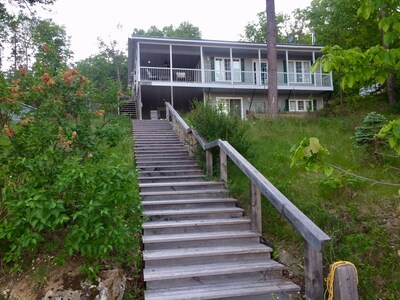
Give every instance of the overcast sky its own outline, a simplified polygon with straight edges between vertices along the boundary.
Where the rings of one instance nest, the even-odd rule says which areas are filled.
[[[52,18],[57,24],[65,26],[67,33],[71,38],[72,48],[75,60],[83,59],[98,52],[97,36],[107,40],[117,40],[122,49],[126,48],[127,40],[135,28],[147,30],[150,26],[154,25],[159,28],[170,25],[176,27],[182,22],[187,21],[201,30],[203,39],[211,39],[235,41],[240,39],[240,35],[244,33],[244,27],[250,22],[257,20],[256,14],[265,10],[265,0],[234,1],[230,0],[203,0],[199,1],[189,0],[114,0],[110,1],[98,0],[57,0],[48,13],[38,12],[43,17]],[[306,8],[312,0],[275,0],[276,13],[281,12],[290,13],[296,8]]]

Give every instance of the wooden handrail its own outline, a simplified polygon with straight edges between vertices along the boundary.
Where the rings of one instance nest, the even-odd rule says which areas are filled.
[[[186,134],[193,134],[198,142],[202,149],[206,151],[207,167],[207,174],[212,175],[212,156],[209,150],[218,146],[221,152],[220,165],[221,180],[227,182],[226,156],[228,156],[235,164],[250,180],[250,191],[253,199],[251,199],[251,217],[252,227],[256,232],[261,233],[261,209],[259,193],[263,194],[266,198],[277,210],[280,214],[290,222],[293,226],[303,237],[305,241],[304,249],[305,265],[305,273],[306,295],[307,299],[323,299],[322,253],[324,243],[331,238],[324,232],[303,213],[250,163],[232,146],[227,141],[223,141],[219,139],[211,142],[206,142],[204,138],[194,129],[190,128],[169,103],[166,102],[167,112],[167,118],[172,117],[173,123],[177,122]]]

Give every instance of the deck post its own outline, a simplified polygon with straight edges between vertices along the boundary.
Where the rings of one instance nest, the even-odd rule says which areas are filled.
[[[227,183],[228,179],[227,168],[227,155],[221,148],[220,151],[220,180],[224,182],[225,183]]]
[[[357,278],[356,271],[352,265],[339,265],[335,270],[333,286],[334,286],[334,300],[357,300],[359,299],[357,287]]]
[[[206,150],[206,175],[209,176],[213,176],[213,156],[211,150]]]
[[[319,299],[323,299],[324,290],[323,281],[323,275],[322,252],[315,250],[305,239],[304,244],[304,265],[305,289],[306,299],[309,300]]]
[[[261,235],[262,233],[262,218],[261,197],[261,193],[259,188],[250,180],[250,202],[251,200],[250,206],[251,226],[251,230],[256,233]]]

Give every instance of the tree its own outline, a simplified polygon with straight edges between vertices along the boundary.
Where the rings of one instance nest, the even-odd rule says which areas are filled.
[[[359,47],[364,50],[372,46],[380,43],[380,33],[377,24],[376,18],[367,20],[356,13],[361,2],[357,0],[313,0],[310,6],[302,11],[303,16],[309,23],[309,28],[315,32],[318,44],[327,45],[338,45],[346,49],[354,47]]]
[[[268,64],[268,113],[271,118],[276,118],[278,114],[278,103],[277,80],[277,61],[276,38],[276,26],[275,9],[274,0],[266,0],[267,31],[267,42]]]
[[[24,66],[28,68],[32,56],[33,48],[32,31],[32,27],[34,20],[30,19],[25,15],[20,12],[17,16],[10,16],[10,19],[8,23],[8,42],[11,47],[11,59],[9,59],[13,61],[12,68],[15,72],[20,66]]]
[[[301,9],[297,9],[292,12],[292,15],[280,13],[276,14],[276,27],[277,43],[286,43],[311,44],[311,35],[307,27],[304,13]],[[266,42],[266,12],[264,11],[257,14],[258,20],[255,22],[248,23],[245,27],[245,34],[240,37],[245,41],[262,43]]]
[[[341,85],[342,88],[350,88],[357,84],[361,86],[375,83],[379,83],[385,85],[389,103],[393,105],[396,101],[395,79],[397,79],[394,74],[398,74],[400,70],[400,25],[400,13],[398,10],[398,4],[396,0],[388,0],[384,1],[376,0],[363,0],[362,4],[358,10],[358,14],[367,20],[378,18],[377,25],[383,36],[381,45],[373,46],[364,51],[360,48],[356,47],[349,49],[344,49],[339,46],[327,47],[323,49],[325,54],[315,63],[314,70],[321,63],[324,71],[328,72],[332,70],[342,72]]]
[[[165,26],[161,29],[160,29],[153,25],[147,31],[143,29],[139,29],[135,28],[133,31],[132,36],[135,35],[153,36],[160,37],[186,38],[191,39],[201,39],[202,34],[198,27],[195,26],[188,22],[183,22],[176,28],[174,28],[173,25]]]
[[[51,20],[38,20],[33,29],[33,39],[36,50],[35,57],[36,61],[34,65],[35,69],[41,73],[43,72],[47,72],[51,75],[55,75],[60,70],[66,67],[73,54],[70,48],[70,38],[67,36],[65,28],[56,24]]]

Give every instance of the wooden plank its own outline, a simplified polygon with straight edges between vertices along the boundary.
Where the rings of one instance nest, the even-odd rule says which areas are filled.
[[[250,213],[251,223],[251,230],[261,235],[262,233],[262,217],[261,198],[261,194],[259,189],[255,184],[250,181],[250,198],[251,204],[250,209],[251,209]]]
[[[176,123],[177,121],[183,129],[185,133],[189,133],[191,130],[191,129],[187,124],[175,110],[170,103],[166,102],[165,103],[167,111],[169,109],[173,119]]]
[[[359,299],[357,287],[357,275],[355,270],[352,265],[340,265],[335,269],[334,280],[334,300],[357,300]]]
[[[226,141],[222,141],[219,143],[221,151],[225,153],[248,177],[260,190],[274,206],[282,216],[289,220],[296,230],[300,232],[305,240],[309,243],[318,251],[322,251],[324,242],[330,240],[329,236],[326,234],[317,226],[289,200],[271,183],[234,148]]]
[[[322,256],[322,252],[316,250],[305,240],[304,247],[304,267],[305,289],[306,299],[323,299],[324,291],[323,281]]]
[[[227,164],[227,155],[221,148],[220,150],[220,178],[222,182],[227,183],[228,181]]]

